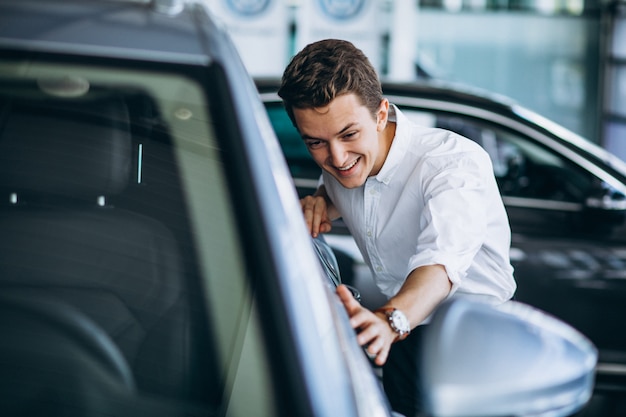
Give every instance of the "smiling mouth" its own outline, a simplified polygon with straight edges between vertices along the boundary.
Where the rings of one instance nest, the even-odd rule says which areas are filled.
[[[345,167],[337,167],[336,169],[340,171],[347,171],[354,167],[359,161],[360,160],[360,156],[359,158],[355,159],[351,164]]]

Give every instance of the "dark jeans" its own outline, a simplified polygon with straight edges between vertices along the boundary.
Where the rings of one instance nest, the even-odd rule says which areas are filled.
[[[422,389],[418,379],[420,365],[421,347],[421,339],[426,326],[422,325],[415,328],[405,340],[397,342],[392,345],[388,359],[383,368],[382,374],[383,378],[383,387],[393,410],[408,417],[414,417],[420,414],[422,410]]]

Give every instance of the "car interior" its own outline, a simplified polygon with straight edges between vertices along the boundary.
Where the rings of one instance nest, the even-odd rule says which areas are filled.
[[[591,186],[591,179],[589,175],[553,152],[515,134],[470,118],[440,115],[437,119],[437,127],[454,131],[473,140],[481,145],[489,154],[494,165],[494,170],[502,195],[569,202],[582,202],[589,191]]]
[[[3,195],[0,220],[0,280],[3,297],[2,307],[12,319],[3,319],[2,333],[26,328],[22,338],[3,338],[2,348],[15,352],[37,349],[37,339],[57,331],[65,335],[57,347],[44,347],[60,353],[67,347],[93,356],[89,361],[93,366],[84,367],[80,355],[54,378],[36,378],[39,390],[45,391],[56,385],[63,386],[72,374],[81,381],[96,380],[98,386],[123,386],[141,393],[184,402],[217,405],[220,399],[220,380],[207,321],[204,317],[193,244],[167,131],[159,122],[159,116],[148,96],[134,92],[96,91],[87,97],[74,99],[45,97],[33,86],[15,85],[9,90],[20,94],[4,94],[0,103],[0,187]],[[19,399],[25,385],[33,384],[16,375],[12,390]],[[38,354],[49,363],[48,369],[54,369],[55,357]],[[40,327],[46,328],[43,335],[33,329]],[[6,306],[9,293],[15,295]]]

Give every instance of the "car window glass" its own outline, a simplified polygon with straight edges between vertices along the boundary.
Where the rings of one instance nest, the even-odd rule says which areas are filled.
[[[22,272],[47,290],[41,294],[55,296],[85,313],[117,343],[136,376],[139,392],[150,398],[172,398],[225,411],[223,415],[275,416],[263,341],[242,254],[241,239],[237,231],[223,164],[210,110],[214,97],[206,97],[204,88],[190,78],[167,72],[125,70],[121,68],[56,64],[29,60],[0,63],[0,144],[3,148],[0,189],[5,195],[0,209],[7,221],[0,225],[5,238],[0,244],[0,253],[15,253],[15,239],[10,240],[9,224],[18,236],[28,234],[19,256],[0,258],[1,285],[32,287]],[[42,271],[30,268],[35,259],[42,261]],[[159,375],[171,371],[173,375],[158,382]]]
[[[593,183],[593,176],[561,155],[529,138],[485,121],[456,115],[440,114],[404,109],[405,113],[412,119],[418,122],[428,121],[428,126],[448,129],[469,138],[478,143],[488,152],[491,158],[495,175],[499,185],[502,195],[506,196],[580,203],[589,193]],[[424,116],[430,114],[430,118]]]
[[[266,102],[265,107],[273,128],[280,142],[281,147],[288,164],[291,173],[296,181],[296,185],[305,187],[315,189],[317,185],[317,180],[322,171],[311,157],[300,135],[289,118],[281,102]]]
[[[283,150],[287,157],[292,158],[305,158],[309,157],[308,150],[305,145],[297,130],[293,125],[282,105],[283,104],[277,103],[271,103],[266,106],[266,110],[271,122],[273,128],[279,138],[281,138],[281,142]]]

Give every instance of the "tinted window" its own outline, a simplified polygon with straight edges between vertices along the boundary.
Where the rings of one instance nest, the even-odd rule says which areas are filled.
[[[413,110],[404,108],[404,113],[411,119],[423,126],[438,127],[454,131],[479,143],[491,156],[495,175],[503,196],[518,197],[580,203],[589,195],[594,179],[589,173],[552,150],[545,147],[516,132],[504,129],[484,120],[460,116]],[[281,104],[277,103],[266,103],[267,110],[297,185],[306,186],[302,179],[317,180],[321,170],[312,160],[297,131],[293,126]],[[307,191],[315,187],[316,182],[306,183]]]
[[[581,203],[589,194],[593,183],[592,175],[552,150],[520,134],[495,125],[487,121],[466,117],[441,114],[434,114],[404,110],[408,116],[423,124],[426,119],[431,121],[430,126],[452,130],[479,143],[489,154],[493,164],[494,172],[503,196],[519,197]]]
[[[265,104],[271,123],[280,141],[281,147],[289,166],[290,171],[295,180],[296,185],[301,196],[311,194],[317,186],[317,181],[321,173],[319,166],[314,162],[297,130],[291,122],[281,102],[271,102]]]
[[[199,406],[207,411],[229,409],[229,415],[275,416],[264,350],[232,208],[223,167],[221,151],[209,108],[217,98],[207,97],[201,85],[189,78],[166,72],[128,70],[116,68],[17,60],[0,62],[0,190],[2,197],[0,224],[0,283],[3,293],[13,291],[54,300],[90,322],[93,329],[104,332],[121,353],[143,398],[173,401],[182,407]],[[60,375],[60,380],[70,381],[73,375]]]

